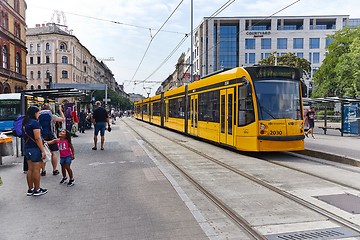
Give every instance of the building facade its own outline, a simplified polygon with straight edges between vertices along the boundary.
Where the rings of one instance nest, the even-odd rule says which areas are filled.
[[[28,49],[27,61],[28,89],[50,89],[52,84],[107,84],[108,88],[118,92],[120,88],[116,82],[112,72],[103,61],[98,61],[96,57],[92,55],[88,49],[80,43],[76,36],[72,35],[66,28],[55,23],[49,23],[47,24],[37,24],[35,28],[28,28],[26,36],[26,42]]]
[[[26,33],[25,12],[27,8],[25,0],[8,0],[6,1],[0,1],[0,56],[0,93],[9,93],[18,92],[26,88],[27,83],[26,78]]]
[[[358,19],[349,19],[349,15],[333,15],[329,16],[284,16],[262,17],[244,17],[204,18],[195,32],[194,37],[194,73],[203,76],[224,68],[231,68],[239,66],[245,66],[257,64],[260,60],[265,58],[274,52],[279,56],[286,53],[291,52],[300,58],[304,58],[310,61],[312,70],[310,80],[315,71],[321,66],[326,54],[326,46],[331,43],[332,39],[328,37],[336,31],[342,29],[347,26],[355,26],[359,24]]]

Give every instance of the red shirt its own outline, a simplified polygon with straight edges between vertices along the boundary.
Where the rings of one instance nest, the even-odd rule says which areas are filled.
[[[58,144],[60,155],[60,157],[67,157],[72,155],[72,153],[71,149],[67,140],[62,140],[58,139]]]

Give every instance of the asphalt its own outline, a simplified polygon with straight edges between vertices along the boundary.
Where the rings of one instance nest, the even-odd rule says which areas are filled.
[[[0,175],[4,183],[0,188],[0,240],[25,239],[158,239],[218,239],[211,230],[192,209],[192,204],[173,180],[168,179],[161,168],[142,146],[141,141],[135,137],[122,121],[118,121],[112,128],[112,133],[106,133],[105,150],[91,151],[93,129],[87,130],[85,134],[79,134],[79,138],[73,138],[76,154],[76,158],[72,165],[75,178],[75,184],[72,188],[59,184],[61,176],[52,176],[50,166],[48,166],[48,175],[41,178],[41,185],[49,190],[48,194],[40,197],[26,196],[27,189],[25,175],[22,170],[22,157],[11,156],[3,157],[3,163],[0,167]],[[340,136],[339,132],[334,131],[324,135],[321,131],[317,131],[314,138],[305,138],[305,150],[299,153],[353,165],[360,166],[360,151],[359,147],[360,139],[359,135],[348,135]]]

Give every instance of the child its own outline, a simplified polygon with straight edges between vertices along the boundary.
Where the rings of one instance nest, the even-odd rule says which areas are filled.
[[[71,163],[75,158],[75,152],[73,146],[71,142],[71,133],[68,131],[64,129],[65,130],[61,130],[59,134],[59,138],[47,142],[50,144],[57,143],[59,148],[60,156],[60,163],[63,177],[59,184],[63,184],[67,180],[66,173],[67,172],[69,176],[70,180],[67,184],[68,188],[74,185],[74,181],[72,169],[70,167]]]

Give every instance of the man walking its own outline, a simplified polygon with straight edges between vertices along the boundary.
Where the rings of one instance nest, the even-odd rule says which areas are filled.
[[[101,150],[104,150],[104,146],[105,136],[104,138],[106,125],[107,123],[109,130],[110,128],[110,121],[109,116],[106,110],[101,106],[101,102],[100,101],[96,101],[96,108],[93,112],[92,120],[94,125],[94,148],[93,146],[92,150],[97,150],[97,137],[99,132],[100,132],[101,140]]]

